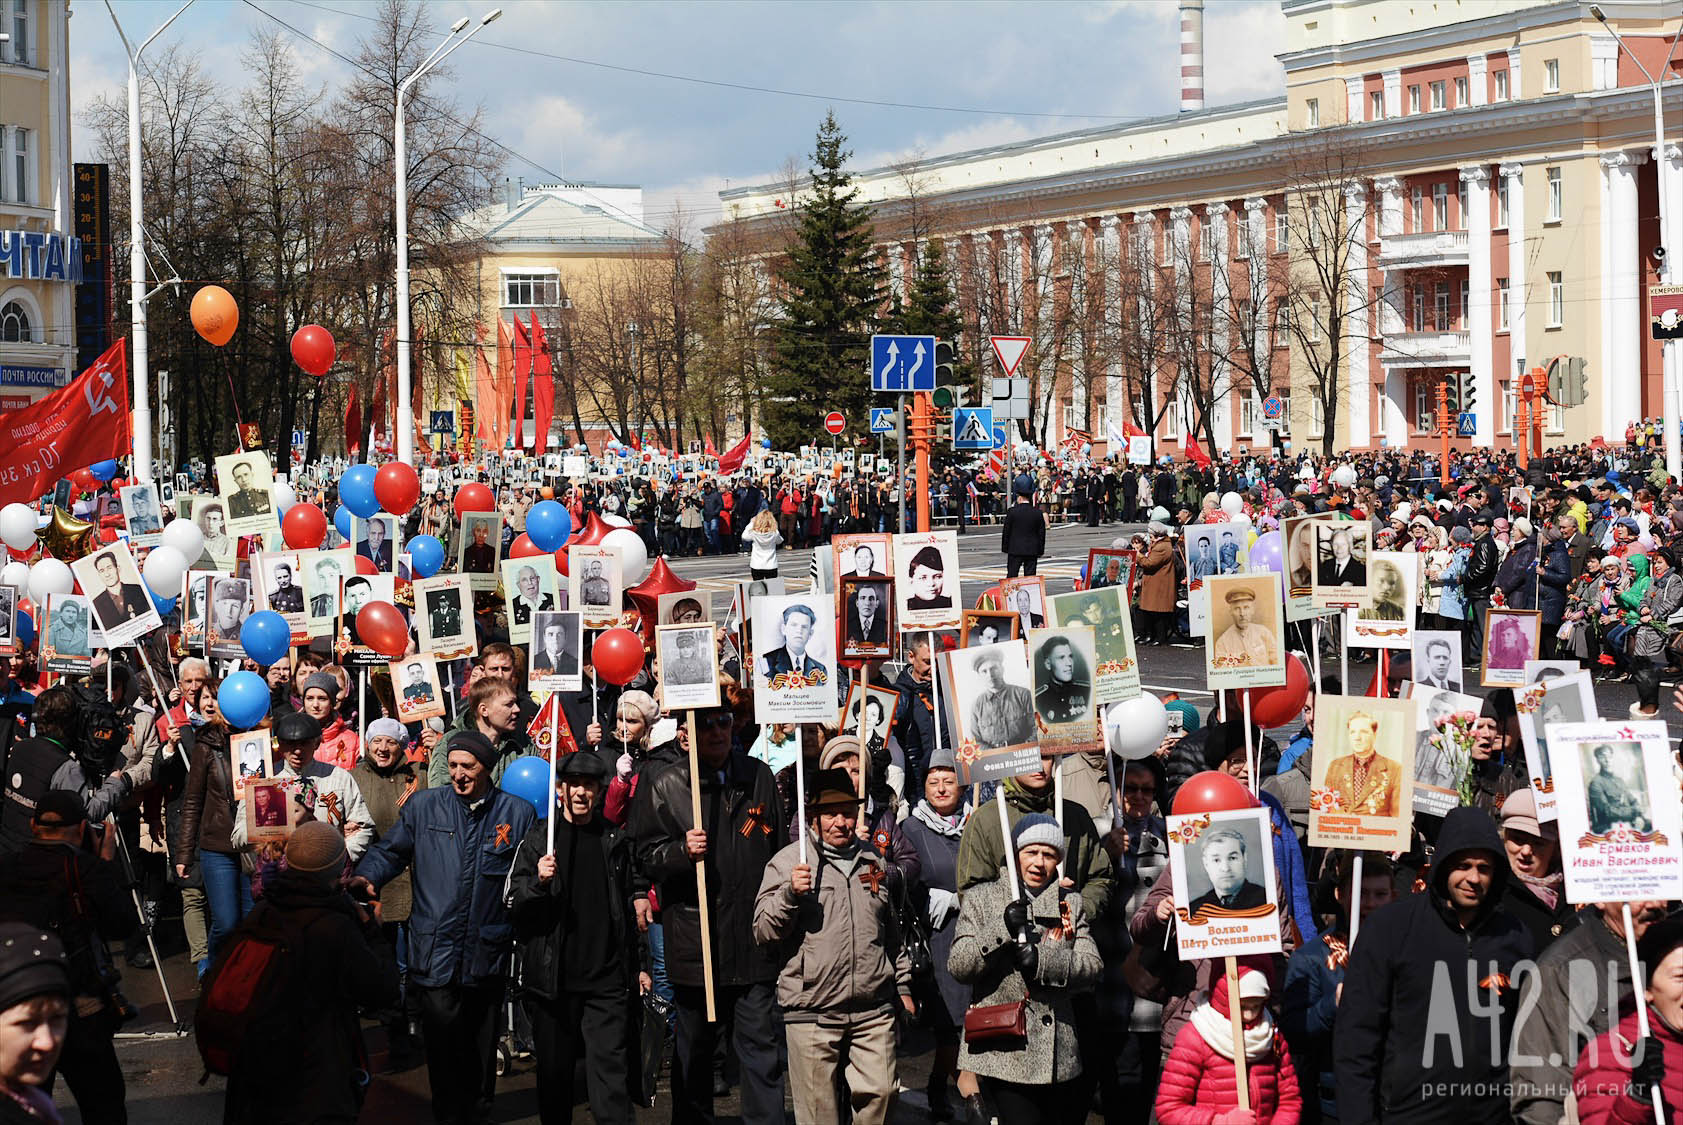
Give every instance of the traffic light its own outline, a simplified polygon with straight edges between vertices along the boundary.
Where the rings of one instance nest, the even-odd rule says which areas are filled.
[[[933,405],[945,409],[964,405],[964,389],[955,386],[955,349],[951,343],[944,341],[937,341],[935,347],[935,389],[933,393]]]
[[[1445,401],[1445,410],[1451,417],[1461,412],[1461,392],[1459,376],[1450,376],[1445,378],[1444,382],[1446,394]]]
[[[1462,373],[1456,377],[1460,385],[1459,405],[1456,409],[1456,413],[1467,413],[1474,412],[1476,408],[1476,384],[1473,376],[1469,373]]]
[[[1587,402],[1587,359],[1575,356],[1568,359],[1565,386],[1567,397],[1565,401],[1567,405],[1581,405]]]

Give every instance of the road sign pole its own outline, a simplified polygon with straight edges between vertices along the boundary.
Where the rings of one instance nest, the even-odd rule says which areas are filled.
[[[1449,466],[1451,425],[1448,408],[1447,383],[1449,376],[1444,376],[1437,381],[1436,392],[1436,405],[1441,441],[1442,453],[1440,461],[1440,487],[1447,488],[1449,483]]]
[[[915,464],[917,484],[917,528],[920,533],[931,530],[930,483],[930,394],[920,391],[913,395],[915,427]]]
[[[905,515],[906,438],[907,434],[906,396],[902,393],[897,396],[896,430],[898,447],[895,486],[898,502],[896,533],[902,533],[906,530]]]

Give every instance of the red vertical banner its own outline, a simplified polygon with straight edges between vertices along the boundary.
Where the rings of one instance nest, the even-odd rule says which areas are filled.
[[[509,324],[498,318],[498,332],[497,360],[493,402],[486,405],[494,411],[490,421],[492,447],[499,452],[505,448],[509,430],[515,365],[513,336]]]
[[[525,448],[524,429],[525,406],[528,386],[533,367],[533,348],[531,332],[516,313],[513,319],[514,341],[514,366],[515,372],[513,410],[514,440],[517,448]]]
[[[532,324],[533,376],[533,392],[535,435],[534,446],[540,452],[546,450],[549,442],[549,433],[553,418],[554,399],[555,395],[553,365],[545,330],[534,312]]]

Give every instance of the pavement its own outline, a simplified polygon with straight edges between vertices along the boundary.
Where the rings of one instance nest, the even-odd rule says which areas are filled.
[[[221,1078],[199,1085],[202,1067],[191,1035],[173,1035],[157,972],[124,969],[123,989],[142,1013],[117,1044],[129,1094],[129,1120],[135,1125],[214,1125],[222,1120]],[[1090,548],[1109,546],[1113,539],[1144,527],[1060,525],[1049,530],[1047,550],[1039,568],[1051,594],[1069,591]],[[1155,692],[1173,691],[1204,709],[1212,700],[1205,688],[1202,643],[1141,648],[1144,685]],[[430,1119],[425,1067],[398,1075],[376,1074],[360,1121],[379,1125]],[[1005,575],[996,528],[984,528],[959,538],[964,605]],[[723,616],[735,581],[747,578],[746,555],[669,560],[675,571],[711,593],[715,616]],[[537,1123],[535,1078],[529,1063],[516,1063],[513,1072],[499,1081],[493,1120],[504,1123]],[[922,1090],[930,1061],[929,1050],[913,1041],[903,1047],[900,1058],[903,1095],[890,1120],[896,1123],[928,1121]],[[165,948],[163,965],[179,1018],[190,1023],[197,990],[184,950]],[[1600,684],[1595,691],[1603,718],[1623,718],[1636,695],[1627,684]],[[779,564],[792,592],[806,586],[810,551],[782,551]],[[664,1082],[657,1106],[637,1112],[639,1125],[670,1120]],[[1662,698],[1662,710],[1674,737],[1683,737],[1683,715],[1672,707],[1668,690]],[[1376,665],[1370,660],[1351,663],[1351,678],[1358,692],[1367,686]],[[377,1071],[384,1065],[383,1031],[370,1026],[369,1041]],[[67,1123],[82,1121],[61,1081],[56,1092]],[[735,1094],[718,1100],[719,1121],[737,1121]],[[276,1045],[276,1076],[284,1075],[287,1064],[284,1045]],[[165,931],[179,941],[179,920],[166,920]],[[594,1120],[582,1104],[574,1113],[576,1123]],[[1337,675],[1335,660],[1322,667],[1325,674]],[[1485,695],[1484,689],[1468,686],[1469,694]]]

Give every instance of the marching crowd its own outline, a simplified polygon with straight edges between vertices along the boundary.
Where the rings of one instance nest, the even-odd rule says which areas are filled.
[[[1053,757],[981,791],[963,784],[926,634],[905,634],[897,664],[870,673],[895,691],[889,737],[861,741],[839,711],[836,723],[760,728],[750,684],[726,676],[721,706],[666,716],[654,660],[622,687],[592,678],[557,701],[569,741],[546,815],[500,785],[511,764],[532,752],[539,702],[527,688],[531,646],[510,644],[500,598],[478,602],[476,656],[457,665],[449,724],[400,723],[386,691],[361,695],[325,645],[252,668],[270,684],[271,775],[288,780],[299,822],[281,847],[253,845],[229,758],[236,731],[217,706],[222,668],[158,639],[159,679],[118,650],[84,679],[41,676],[27,653],[1,671],[0,928],[0,1121],[57,1121],[49,1091],[60,1072],[87,1122],[128,1120],[113,1033],[132,1016],[117,964],[149,969],[157,923],[176,917],[201,980],[196,1032],[207,1070],[226,1077],[227,1122],[354,1122],[377,1074],[426,1067],[435,1122],[492,1121],[500,1049],[535,1066],[541,1119],[569,1121],[580,1094],[598,1122],[631,1122],[670,1062],[664,1117],[713,1121],[715,1099],[735,1088],[743,1122],[813,1122],[885,1122],[897,1102],[932,1120],[1250,1125],[1345,1121],[1642,1125],[1683,1106],[1683,918],[1676,903],[1569,905],[1553,821],[1540,820],[1525,776],[1514,692],[1490,691],[1477,720],[1468,797],[1444,817],[1415,816],[1411,849],[1385,855],[1318,849],[1306,835],[1315,697],[1283,731],[1245,730],[1240,707],[1170,700],[1178,728],[1147,758],[1107,764],[1104,752]],[[1032,562],[1032,513],[1148,527],[1136,536],[1136,636],[1165,643],[1186,630],[1181,528],[1229,521],[1228,492],[1258,532],[1311,511],[1372,522],[1375,547],[1423,554],[1422,622],[1463,631],[1473,655],[1491,606],[1539,609],[1548,650],[1639,686],[1635,715],[1658,715],[1659,684],[1683,642],[1683,494],[1637,445],[1553,450],[1520,469],[1507,455],[1458,455],[1448,473],[1421,452],[1145,465],[1037,465],[991,479],[954,469],[936,507],[962,524],[1002,516],[1002,552]],[[733,482],[597,482],[561,493],[574,514],[624,514],[656,552],[752,551],[754,575],[776,570],[778,549],[893,525],[893,482],[741,475]],[[1182,787],[1206,770],[1253,782],[1270,821],[1285,951],[1273,956],[1181,961],[1165,819]],[[413,509],[405,534],[459,533],[443,491]],[[533,484],[500,497],[506,540],[547,486]],[[909,1058],[930,1056],[924,1089],[906,1091]],[[333,503],[331,482],[297,495]],[[1412,678],[1405,657],[1386,676]]]

